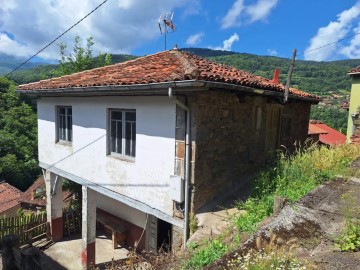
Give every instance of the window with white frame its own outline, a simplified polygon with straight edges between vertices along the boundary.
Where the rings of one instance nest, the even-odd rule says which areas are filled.
[[[109,154],[124,156],[135,157],[136,149],[136,114],[135,110],[133,110],[109,109],[109,141],[108,145],[109,149]]]
[[[71,143],[72,141],[72,107],[70,106],[57,106],[57,142],[66,142]]]

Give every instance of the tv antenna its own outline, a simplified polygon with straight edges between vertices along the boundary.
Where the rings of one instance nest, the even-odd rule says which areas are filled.
[[[172,14],[166,13],[164,16],[161,14],[158,21],[158,24],[160,31],[161,34],[164,34],[164,41],[165,51],[166,49],[166,36],[169,31],[174,32],[175,30],[175,26],[173,22],[174,11]]]

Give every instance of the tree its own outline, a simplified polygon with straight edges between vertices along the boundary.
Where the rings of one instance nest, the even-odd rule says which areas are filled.
[[[37,119],[36,114],[30,106],[21,100],[20,96],[15,91],[15,85],[8,79],[1,77],[0,80],[0,180],[4,180],[14,186],[22,190],[27,189],[40,174],[37,159]]]
[[[59,61],[60,65],[60,70],[63,75],[69,74],[107,65],[111,64],[111,54],[104,54],[100,53],[95,59],[92,55],[93,50],[92,47],[94,44],[93,37],[87,38],[87,42],[85,48],[81,46],[81,38],[77,35],[74,40],[73,54],[66,55],[66,51],[67,45],[62,42],[59,45],[61,57]]]

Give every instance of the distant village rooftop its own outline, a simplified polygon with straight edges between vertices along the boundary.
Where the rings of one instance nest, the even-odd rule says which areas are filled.
[[[236,91],[253,91],[256,89],[264,90],[267,94],[280,94],[285,92],[285,86],[279,83],[273,81],[227,65],[219,64],[191,54],[174,49],[139,58],[125,62],[94,69],[60,77],[22,85],[18,86],[18,91],[23,94],[42,95],[46,96],[53,95],[60,95],[65,93],[68,95],[85,95],[90,93],[93,95],[107,95],[136,94],[141,90],[143,95],[147,93],[151,94],[155,91],[163,90],[170,86],[185,89],[203,88],[224,89]],[[307,99],[318,102],[320,99],[318,96],[301,91],[291,87],[289,91],[290,98]],[[254,93],[261,94],[259,91]]]

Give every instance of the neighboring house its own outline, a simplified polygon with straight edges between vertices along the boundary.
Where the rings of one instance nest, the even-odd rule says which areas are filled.
[[[20,208],[20,204],[18,200],[22,195],[23,193],[19,190],[13,186],[3,181],[1,182],[0,183],[0,217],[4,216],[9,217],[15,217],[17,214],[18,209]]]
[[[26,211],[37,212],[42,211],[40,210],[45,210],[47,201],[46,198],[46,188],[45,181],[43,176],[40,176],[21,196],[18,200],[22,209]],[[63,201],[63,206],[64,206],[68,205],[70,200],[71,200],[72,196],[71,192],[67,191],[63,191],[62,193]]]
[[[82,262],[85,268],[95,259],[96,210],[116,216],[128,229],[127,243],[132,246],[139,240],[138,249],[145,248],[154,252],[165,241],[175,249],[183,246],[188,237],[189,216],[197,213],[216,197],[234,190],[241,185],[268,160],[269,154],[281,145],[291,148],[295,141],[303,142],[307,139],[309,117],[311,104],[318,103],[319,97],[291,88],[288,102],[283,104],[284,86],[278,83],[278,74],[270,80],[224,65],[219,64],[176,50],[169,50],[126,62],[69,75],[19,86],[17,92],[37,97],[39,158],[39,164],[45,171],[48,203],[47,208],[52,237],[55,241],[62,238],[61,181],[66,178],[82,185],[83,199],[82,236],[83,242]],[[144,227],[146,231],[140,241]]]
[[[350,100],[349,108],[348,110],[349,112],[347,128],[347,142],[351,142],[350,137],[355,134],[356,128],[354,121],[358,119],[359,112],[360,106],[360,66],[350,70],[348,74],[351,76],[352,82]]]
[[[327,145],[331,146],[334,146],[344,144],[346,143],[346,136],[340,132],[328,126],[322,122],[318,120],[310,120],[309,125],[309,130],[308,134],[311,139],[315,142],[320,142],[318,143]]]

